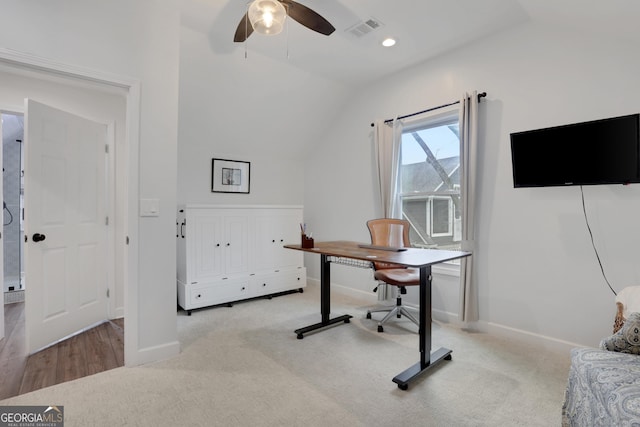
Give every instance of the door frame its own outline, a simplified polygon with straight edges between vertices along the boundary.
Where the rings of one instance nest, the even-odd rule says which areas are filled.
[[[123,222],[124,235],[117,235],[114,247],[121,247],[123,252],[124,285],[124,312],[127,324],[124,342],[125,365],[129,366],[137,364],[137,351],[139,342],[138,329],[138,282],[139,272],[137,258],[139,250],[138,204],[139,192],[139,164],[140,100],[141,82],[136,79],[54,61],[21,52],[0,48],[0,64],[7,65],[27,77],[35,74],[44,80],[62,78],[69,83],[94,87],[113,88],[124,90],[126,103],[125,157],[126,165],[115,165],[116,170],[125,171],[126,194],[116,198],[113,208],[124,205],[125,218],[117,218]],[[111,265],[111,275],[114,269]]]

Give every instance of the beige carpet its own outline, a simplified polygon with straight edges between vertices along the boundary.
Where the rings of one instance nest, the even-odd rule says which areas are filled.
[[[319,321],[319,291],[313,285],[303,293],[237,304],[231,308],[223,307],[194,311],[190,318],[180,311],[177,322],[183,352],[175,358],[140,367],[120,368],[2,401],[0,405],[65,405],[65,426],[392,426],[560,426],[562,401],[569,365],[569,354],[559,354],[479,333],[467,333],[451,325],[433,324],[434,348],[442,346],[453,349],[453,360],[444,362],[401,392],[390,379],[419,360],[417,328],[406,320],[385,326],[385,332],[379,335],[375,321],[364,319],[367,302],[333,294],[332,313],[354,315],[353,321],[298,339],[292,330]]]

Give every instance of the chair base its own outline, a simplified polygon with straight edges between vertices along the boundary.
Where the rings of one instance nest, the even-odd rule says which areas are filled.
[[[383,332],[383,327],[382,325],[394,316],[400,319],[403,315],[419,327],[419,322],[416,318],[413,313],[417,314],[418,310],[412,307],[405,306],[401,305],[396,305],[391,307],[385,308],[371,309],[367,311],[366,317],[371,320],[371,313],[382,312],[388,312],[383,319],[378,322],[378,332]]]

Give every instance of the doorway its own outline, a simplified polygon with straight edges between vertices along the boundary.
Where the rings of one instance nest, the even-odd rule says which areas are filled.
[[[94,122],[27,99],[24,115],[0,112],[3,136],[2,164],[3,168],[2,183],[4,206],[3,246],[4,262],[3,286],[7,289],[5,300],[5,338],[0,344],[0,364],[3,368],[0,384],[0,399],[5,398],[96,373],[123,365],[124,320],[107,321],[107,301],[104,297],[107,272],[101,260],[108,258],[99,248],[104,248],[109,228],[103,221],[108,212],[106,186],[109,177],[105,171],[109,152],[105,147],[113,147],[111,126]],[[23,276],[31,285],[26,294],[28,306],[13,295],[25,292]],[[32,235],[35,229],[47,235],[44,248]],[[64,303],[62,309],[55,307],[56,298]],[[64,162],[64,170],[51,166]],[[24,258],[29,261],[26,269],[21,268]],[[50,252],[66,254],[61,259]],[[53,312],[52,316],[43,320],[41,316]],[[86,272],[85,277],[78,277],[78,272]],[[67,274],[58,274],[61,268]]]
[[[24,189],[24,153],[23,149],[24,127],[24,118],[22,114],[6,113],[0,113],[0,118],[2,122],[2,130],[3,214],[3,227],[2,232],[3,240],[3,286],[4,304],[10,304],[24,301],[25,284],[24,279],[24,249],[23,245],[24,233],[23,201]]]
[[[138,155],[139,143],[137,133],[139,122],[138,116],[140,101],[139,82],[131,79],[89,71],[72,66],[52,63],[44,59],[0,49],[0,87],[3,93],[0,106],[3,111],[22,112],[24,108],[24,98],[33,97],[71,111],[80,111],[85,116],[101,121],[112,121],[110,127],[113,131],[110,161],[107,167],[114,180],[108,184],[113,191],[108,220],[113,227],[108,239],[113,249],[108,257],[110,286],[108,290],[112,305],[109,311],[109,318],[132,318],[134,322],[137,315],[137,306],[129,299],[126,308],[124,301],[137,293],[137,266],[135,259],[137,244],[129,244],[130,237],[136,238],[138,234],[135,205],[130,202],[137,199]],[[128,331],[125,338],[125,364],[138,364],[137,344],[138,340],[138,331],[134,328]],[[0,309],[0,340],[4,334],[4,310]]]
[[[109,309],[109,297],[114,283],[109,283],[108,260],[113,258],[108,236],[112,233],[113,225],[109,223],[110,204],[113,198],[107,189],[114,187],[108,184],[109,147],[113,147],[113,124],[101,123],[26,99],[24,114],[1,112],[3,141],[2,159],[3,237],[0,252],[3,263],[0,273],[3,283],[4,304],[17,303],[26,300],[26,327],[27,351],[31,354],[112,318],[121,317]],[[25,294],[25,280],[32,284]],[[13,332],[4,330],[5,335]]]

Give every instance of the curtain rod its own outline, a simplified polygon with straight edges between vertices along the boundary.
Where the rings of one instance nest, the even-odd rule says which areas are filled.
[[[424,110],[410,114],[398,117],[398,119],[402,119],[414,116],[446,107],[458,104],[460,103],[459,99],[458,101],[453,102]],[[479,103],[482,97],[486,97],[488,93],[483,92],[476,95]],[[383,122],[386,124],[392,123],[396,119],[388,119]],[[372,128],[374,125],[374,123],[371,123]]]

